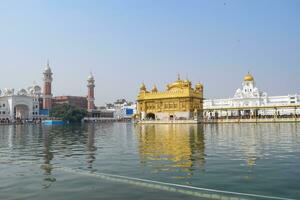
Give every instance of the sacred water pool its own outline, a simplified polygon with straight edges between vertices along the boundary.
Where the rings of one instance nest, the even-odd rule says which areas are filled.
[[[0,125],[0,199],[112,199],[228,199],[233,197],[237,199],[265,199],[276,197],[295,199],[300,199],[300,124],[238,124],[216,125],[135,125],[128,123],[111,123],[107,124],[90,124],[48,127],[37,125]]]

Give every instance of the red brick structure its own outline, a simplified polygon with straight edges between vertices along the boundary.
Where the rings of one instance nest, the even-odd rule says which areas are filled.
[[[84,109],[86,110],[88,106],[88,102],[86,97],[78,96],[57,96],[52,99],[52,101],[53,105],[62,104],[68,104],[79,108]]]
[[[87,109],[88,111],[92,111],[96,109],[94,102],[95,98],[94,95],[95,81],[93,75],[91,74],[88,78],[88,86],[87,84],[88,89],[87,102],[88,102]]]
[[[47,62],[47,65],[43,73],[43,78],[44,82],[43,89],[43,94],[42,99],[39,99],[39,103],[41,104],[43,109],[49,110],[51,109],[53,105],[62,104],[67,104],[83,109],[90,111],[90,112],[97,109],[96,108],[94,102],[95,98],[94,94],[95,82],[94,78],[92,74],[88,77],[88,86],[87,84],[88,89],[88,93],[86,97],[80,96],[59,96],[53,97],[52,92],[52,83],[53,79],[52,76],[53,74],[50,67],[49,62]]]
[[[47,62],[47,65],[43,73],[44,86],[43,87],[43,109],[48,109],[48,110],[52,108],[52,76],[53,74],[49,65],[49,62]]]

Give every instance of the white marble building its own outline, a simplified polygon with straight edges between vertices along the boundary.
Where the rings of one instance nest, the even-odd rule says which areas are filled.
[[[33,85],[25,89],[13,90],[15,89],[0,89],[0,120],[8,120],[12,122],[18,119],[21,120],[31,120],[40,117],[39,112],[40,108],[39,103],[39,99],[42,95],[41,91],[41,87],[37,85]]]
[[[106,111],[110,111],[114,113],[114,118],[119,119],[131,119],[134,114],[136,114],[137,107],[136,103],[130,102],[124,99],[118,99],[117,101],[112,104],[106,104],[106,108],[105,109]]]
[[[249,116],[254,115],[258,116],[260,115],[264,116],[269,115],[291,115],[300,114],[300,109],[297,108],[300,106],[300,95],[295,94],[291,95],[279,96],[268,96],[267,93],[260,90],[256,87],[255,81],[252,75],[248,73],[244,78],[241,89],[237,89],[233,97],[234,98],[222,99],[210,99],[204,100],[204,117],[210,118],[211,117],[243,116],[247,115]]]

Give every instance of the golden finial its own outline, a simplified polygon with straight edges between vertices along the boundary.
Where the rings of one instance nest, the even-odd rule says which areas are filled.
[[[154,84],[152,91],[153,92],[157,92],[158,91],[156,85]]]
[[[177,78],[178,82],[180,79],[180,74],[178,73]]]
[[[146,87],[144,83],[142,83],[140,87],[141,92],[142,91],[146,91]]]

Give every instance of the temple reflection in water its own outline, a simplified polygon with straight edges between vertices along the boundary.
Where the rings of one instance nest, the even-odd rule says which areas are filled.
[[[138,125],[136,128],[139,146],[139,150],[141,162],[143,165],[152,166],[152,172],[166,171],[168,170],[173,171],[178,169],[188,173],[188,177],[192,171],[196,168],[203,168],[205,162],[204,157],[205,147],[203,131],[203,126],[194,124],[195,125],[182,125],[176,124],[171,125],[165,124],[157,125],[151,124],[153,125],[147,124],[149,125]]]

